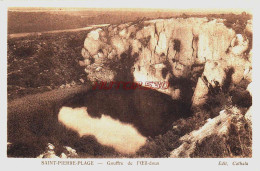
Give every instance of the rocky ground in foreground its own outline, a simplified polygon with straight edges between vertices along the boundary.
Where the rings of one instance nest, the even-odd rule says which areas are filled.
[[[251,111],[252,99],[250,90],[252,63],[251,65],[252,31],[252,21],[246,14],[217,18],[189,18],[188,16],[176,19],[172,19],[145,21],[139,21],[117,25],[113,25],[103,28],[71,33],[63,33],[12,39],[8,40],[8,101],[31,94],[40,93],[47,91],[66,88],[77,85],[89,85],[95,81],[160,81],[169,81],[170,88],[162,92],[176,99],[189,103],[192,107],[192,116],[174,121],[171,129],[164,134],[153,137],[149,137],[145,145],[134,155],[126,156],[92,142],[91,138],[86,138],[89,145],[89,150],[83,153],[67,147],[57,150],[65,152],[59,157],[104,157],[104,153],[108,157],[252,157],[252,130]],[[53,144],[48,144],[45,155],[56,156]]]

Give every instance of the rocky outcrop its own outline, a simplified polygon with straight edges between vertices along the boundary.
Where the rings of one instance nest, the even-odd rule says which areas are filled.
[[[246,21],[242,27],[239,19],[228,24],[227,19],[191,18],[162,19],[146,21],[139,21],[116,25],[111,25],[93,28],[89,31],[74,34],[69,39],[67,34],[62,37],[58,36],[54,40],[47,38],[38,37],[35,41],[14,41],[9,52],[9,63],[13,65],[9,71],[9,85],[23,85],[25,90],[32,92],[30,88],[33,84],[37,90],[41,84],[52,85],[55,90],[10,101],[8,107],[8,156],[13,157],[65,158],[82,157],[137,157],[183,157],[250,157],[252,141],[251,127],[252,123],[252,94],[250,90],[252,79],[251,73],[252,69],[252,21]],[[169,87],[155,90],[139,89],[135,91],[89,91],[90,86],[79,88],[75,87],[78,83],[88,85],[89,81],[142,82],[143,86],[147,81],[162,82],[169,82]],[[61,106],[69,102],[71,109],[77,110],[76,106],[87,106],[89,110],[82,109],[82,116],[69,110],[59,121],[56,115]],[[24,52],[32,47],[27,45],[40,45],[45,45],[37,49],[35,53],[29,50],[27,56]],[[25,59],[18,64],[26,69],[11,70],[19,65],[15,62],[20,58]],[[17,52],[16,46],[19,44],[26,47]],[[28,70],[26,63],[32,63],[32,59],[36,61]],[[104,120],[106,124],[94,124]],[[41,77],[48,69],[50,73]],[[80,52],[84,58],[79,61]],[[48,47],[52,47],[49,51],[45,51]],[[131,135],[132,142],[128,143]],[[112,127],[115,123],[119,127]],[[78,135],[77,131],[84,133]],[[16,92],[16,87],[11,92]],[[66,124],[60,125],[61,121]],[[128,130],[129,134],[123,131]],[[107,126],[110,122],[112,126]]]
[[[153,20],[147,21],[134,22],[118,25],[111,25],[107,27],[95,29],[90,32],[85,40],[82,55],[85,59],[79,63],[85,66],[85,70],[88,74],[88,78],[92,81],[139,81],[143,82],[150,81],[169,81],[170,85],[169,89],[161,89],[157,90],[170,95],[174,99],[180,98],[183,94],[187,95],[186,91],[184,87],[189,87],[190,82],[183,86],[178,84],[178,79],[193,79],[193,83],[197,85],[193,94],[193,105],[197,106],[205,103],[209,89],[224,86],[227,74],[231,69],[233,72],[230,79],[231,83],[237,84],[245,77],[244,73],[251,70],[251,60],[244,56],[249,47],[249,39],[244,35],[238,34],[232,29],[225,26],[225,19],[219,19],[209,20],[206,18],[178,18],[176,19]],[[250,21],[245,29],[250,30]]]
[[[62,152],[59,157],[58,155],[57,155],[55,151],[55,146],[53,144],[49,143],[48,144],[46,148],[45,152],[44,152],[38,156],[36,157],[39,158],[77,158],[78,156],[77,152],[75,152],[77,151],[71,148],[72,147],[65,146],[63,147]]]
[[[236,126],[237,124],[238,130],[244,129],[242,127],[246,124],[245,120],[246,116],[243,116],[242,112],[238,109],[239,108],[234,107],[233,108],[227,109],[221,111],[218,116],[212,119],[208,119],[207,123],[197,130],[195,130],[187,134],[180,138],[181,144],[178,148],[175,149],[171,152],[170,157],[175,158],[181,157],[188,158],[186,157],[191,157],[197,149],[199,145],[200,144],[208,137],[214,137],[221,138],[225,141],[221,142],[228,145],[223,150],[225,150],[230,151],[229,146],[233,145],[226,142],[230,137],[230,132],[234,123],[233,124],[234,121]],[[212,151],[217,147],[212,146]],[[204,156],[202,157],[206,157],[208,156]],[[210,153],[209,150],[208,153]],[[237,135],[240,136],[242,135]],[[206,142],[209,143],[211,142]],[[201,156],[196,156],[199,157]]]
[[[138,82],[157,81],[164,81],[169,82],[169,89],[159,89],[157,90],[172,97],[172,99],[178,99],[191,104],[194,108],[199,108],[205,104],[213,110],[208,113],[216,117],[211,117],[204,126],[185,135],[180,138],[181,145],[170,153],[170,157],[190,157],[199,156],[201,144],[210,141],[215,143],[218,141],[228,144],[227,147],[220,147],[229,152],[218,156],[232,156],[234,152],[233,147],[232,130],[242,130],[241,125],[251,128],[252,123],[251,118],[251,108],[248,110],[252,103],[251,96],[246,89],[247,85],[252,81],[252,55],[251,51],[252,45],[252,21],[248,20],[241,24],[238,18],[232,25],[225,19],[189,18],[177,18],[173,19],[155,20],[134,22],[118,25],[111,25],[107,27],[94,30],[90,32],[85,40],[81,55],[85,58],[80,64],[85,66],[85,70],[88,74],[88,78],[92,81],[134,81]],[[233,155],[239,155],[250,156],[250,142],[249,142],[241,149],[242,153]],[[234,139],[239,139],[241,148],[244,142],[240,142],[240,136],[238,133]],[[246,97],[248,103],[244,103]],[[247,140],[245,141],[250,141],[250,135]],[[233,123],[234,119],[238,122]],[[214,157],[219,154],[213,154]]]

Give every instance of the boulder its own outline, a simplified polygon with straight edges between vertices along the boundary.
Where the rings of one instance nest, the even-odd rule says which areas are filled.
[[[198,106],[202,105],[207,101],[208,95],[209,90],[208,87],[201,77],[198,80],[194,93],[192,99],[192,105],[194,106]]]
[[[225,65],[223,67],[223,63],[220,61],[207,61],[205,64],[203,75],[204,76],[205,76],[208,83],[214,88],[217,86],[222,86],[224,82],[226,77],[225,68],[226,68]]]
[[[230,52],[235,55],[240,55],[248,49],[249,42],[246,37],[240,34],[237,34],[235,38],[231,41],[231,45]]]
[[[170,155],[171,158],[180,158],[178,157],[186,158],[190,157],[194,153],[196,149],[202,141],[207,141],[207,137],[218,137],[223,139],[221,140],[225,140],[224,136],[225,137],[229,137],[230,131],[231,126],[235,127],[234,126],[231,120],[236,121],[235,123],[238,128],[244,125],[242,112],[238,109],[238,108],[234,107],[227,110],[223,110],[219,112],[219,115],[214,118],[209,118],[205,124],[197,130],[195,130],[183,136],[179,139],[181,141],[181,145],[177,148],[172,151]],[[222,143],[228,143],[224,141],[223,141]]]

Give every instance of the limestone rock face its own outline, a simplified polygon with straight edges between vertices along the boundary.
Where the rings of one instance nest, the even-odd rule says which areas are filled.
[[[176,90],[179,91],[178,86],[175,86],[175,79],[190,79],[192,76],[197,86],[192,100],[205,99],[207,91],[200,78],[197,84],[198,77],[203,76],[206,81],[207,87],[212,87],[223,86],[226,76],[228,70],[232,70],[231,83],[238,84],[244,77],[246,72],[251,71],[251,62],[244,57],[244,53],[249,47],[249,41],[245,35],[236,34],[234,30],[226,27],[222,19],[209,20],[205,18],[179,18],[175,19],[162,19],[129,23],[118,25],[111,25],[107,27],[99,28],[90,32],[85,40],[82,54],[85,60],[80,62],[81,66],[85,65],[88,78],[92,81],[140,81],[144,83],[148,81],[170,82],[169,89],[157,89],[175,98],[179,98],[176,94]],[[203,74],[194,74],[193,67],[200,64],[204,67]],[[250,22],[246,29],[251,32]],[[184,94],[183,89],[179,94]],[[198,101],[193,104],[200,104]]]
[[[208,83],[213,87],[215,87],[219,85],[222,86],[224,82],[226,76],[225,71],[225,65],[221,60],[220,62],[216,61],[209,61],[205,63],[204,71],[203,74],[206,78]]]
[[[251,157],[252,151],[252,117],[253,113],[251,85],[252,79],[252,20],[236,18],[232,14],[222,15],[224,19],[215,19],[211,15],[207,18],[183,18],[161,19],[145,21],[137,21],[121,24],[91,27],[91,30],[47,36],[44,34],[21,39],[8,40],[8,97],[10,91],[14,101],[8,100],[8,138],[7,153],[9,157],[24,156],[37,156],[41,158],[108,157],[157,157]],[[95,91],[95,81],[133,82],[138,84],[127,84],[133,87],[137,85],[141,88],[134,91]],[[153,85],[161,88],[154,90],[141,87],[139,83],[143,86]],[[34,64],[30,67],[18,67],[27,63]],[[32,93],[40,94],[18,98]],[[94,83],[91,91],[89,82]],[[160,83],[167,83],[166,88],[159,87],[165,85]],[[80,51],[82,58],[78,58]]]
[[[197,130],[195,130],[187,134],[180,138],[180,140],[182,143],[179,147],[175,149],[171,152],[170,157],[174,158],[183,157],[188,158],[186,157],[191,157],[194,152],[199,149],[196,149],[203,140],[204,142],[207,137],[219,137],[217,138],[225,137],[229,137],[231,127],[234,127],[234,123],[231,123],[235,121],[236,121],[236,125],[239,129],[243,129],[239,127],[241,127],[245,124],[244,119],[247,116],[243,116],[241,111],[238,108],[234,107],[233,108],[226,110],[224,110],[220,111],[219,115],[216,117],[212,119],[208,119],[206,123],[201,127]],[[226,143],[225,140],[224,143]]]
[[[233,53],[235,55],[240,55],[245,51],[247,50],[249,41],[244,37],[240,34],[237,34],[235,38],[231,41],[231,53]]]
[[[202,78],[199,78],[194,92],[192,100],[193,104],[193,106],[197,106],[205,103],[208,97],[208,93],[209,91],[208,87],[204,81],[203,82]]]

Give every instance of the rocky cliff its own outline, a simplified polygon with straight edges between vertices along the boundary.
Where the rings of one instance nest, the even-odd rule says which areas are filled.
[[[228,146],[222,148],[221,156],[230,156],[234,155],[247,156],[251,155],[250,135],[251,130],[250,111],[245,115],[245,113],[252,103],[251,96],[247,90],[247,86],[252,80],[251,72],[252,70],[252,20],[248,20],[244,14],[239,18],[232,19],[228,18],[180,18],[164,19],[145,21],[140,21],[117,25],[111,25],[107,27],[93,30],[87,34],[82,51],[82,55],[85,59],[79,63],[81,66],[85,66],[85,70],[88,75],[88,79],[92,81],[132,81],[144,83],[148,81],[163,82],[165,81],[169,83],[169,89],[159,89],[157,90],[170,96],[175,100],[179,100],[192,105],[194,116],[198,113],[207,113],[212,120],[194,130],[179,139],[182,144],[171,152],[170,157],[205,157],[195,153],[201,143],[213,143],[208,141],[221,141]],[[233,129],[239,132],[241,125],[247,127],[248,135],[245,137],[244,133],[235,138],[247,139],[243,142],[239,141],[242,148],[233,146],[229,136],[234,136],[229,132]],[[233,152],[237,147],[241,152]],[[176,129],[181,126],[174,123]],[[208,140],[213,137],[218,137],[214,140]],[[217,157],[220,154],[210,154]],[[223,139],[226,135],[228,140]],[[233,123],[235,119],[237,123]]]
[[[92,81],[134,81],[138,82],[155,81],[168,81],[170,85],[169,89],[159,90],[169,95],[174,99],[182,98],[193,95],[193,105],[204,105],[209,89],[226,86],[227,79],[232,84],[237,85],[244,79],[251,83],[251,61],[252,31],[251,21],[244,21],[245,26],[239,25],[243,30],[239,32],[226,26],[226,19],[190,18],[178,18],[176,19],[168,19],[133,22],[119,25],[113,25],[103,28],[99,28],[90,32],[85,40],[82,55],[85,59],[79,63],[83,66],[86,66],[85,70],[88,74],[88,78]],[[196,87],[194,93],[190,86]],[[234,26],[240,21],[236,20]]]
[[[96,27],[86,31],[45,35],[43,34],[32,37],[15,38],[8,40],[8,101],[9,131],[14,141],[20,138],[25,140],[24,144],[10,142],[8,146],[8,155],[15,157],[68,157],[208,157],[251,157],[252,153],[252,96],[251,92],[252,72],[252,20],[249,14],[233,15],[225,14],[208,17],[194,17],[185,16],[166,19],[142,20],[121,24]],[[57,116],[57,104],[64,104],[63,96],[69,96],[69,87],[76,85],[95,85],[96,81],[112,82],[133,82],[142,83],[141,87],[145,87],[147,82],[167,82],[169,87],[152,90],[120,91],[87,91],[87,96],[77,89],[77,94],[69,101],[78,100],[80,104],[84,102],[90,110],[86,112],[90,119],[102,117],[110,117],[123,124],[130,124],[143,135],[146,143],[129,154],[124,154],[114,150],[111,146],[101,145],[96,137],[85,135],[79,138],[77,135],[64,133],[57,136],[44,136],[44,141],[40,141],[37,131],[49,135],[46,131],[55,132],[56,127],[52,120],[58,121]],[[22,115],[28,115],[28,123],[24,123],[30,130],[23,129],[29,132],[35,139],[35,143],[29,138],[17,133],[15,123],[20,121]],[[39,155],[38,141],[46,147],[45,152]],[[42,117],[35,117],[39,115],[48,116],[46,121],[41,121]],[[38,124],[47,125],[49,129],[39,128]],[[18,97],[36,93],[38,94],[19,99]],[[21,108],[19,116],[15,110]],[[37,152],[32,153],[32,146]],[[79,106],[72,103],[72,107]],[[64,136],[69,136],[64,141]],[[56,96],[61,97],[57,101]],[[122,133],[123,138],[127,136]],[[13,135],[10,130],[15,132]],[[46,93],[42,91],[51,91]],[[76,122],[78,118],[74,118]]]

